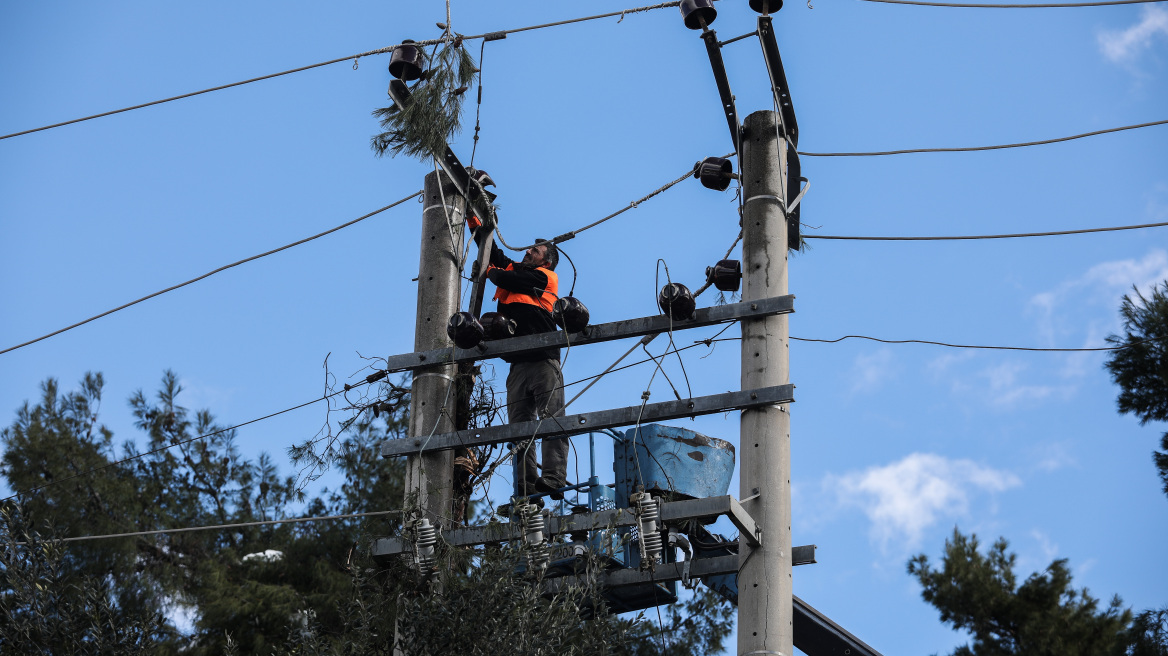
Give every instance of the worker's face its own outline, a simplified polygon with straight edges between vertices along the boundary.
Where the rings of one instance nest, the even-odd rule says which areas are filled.
[[[527,250],[522,261],[525,264],[538,267],[546,263],[546,259],[547,245],[540,244],[532,247]]]

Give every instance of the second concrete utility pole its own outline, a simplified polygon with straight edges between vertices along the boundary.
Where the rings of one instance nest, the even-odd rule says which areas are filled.
[[[740,499],[761,530],[761,546],[753,547],[740,538],[738,637],[738,655],[793,655],[793,606],[790,480],[790,405],[777,405],[742,411],[740,427]],[[788,294],[788,242],[786,212],[786,144],[779,140],[778,119],[774,111],[758,111],[745,118],[741,142],[741,177],[743,198],[743,302]],[[789,384],[788,318],[786,314],[742,321],[741,388],[746,390]]]

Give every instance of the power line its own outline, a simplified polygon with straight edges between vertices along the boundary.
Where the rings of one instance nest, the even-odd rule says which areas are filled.
[[[35,343],[65,332],[163,294],[173,291],[233,267],[271,255],[322,237],[350,226],[396,206],[423,193],[421,190],[404,198],[348,222],[312,236],[280,247],[221,267],[181,283],[153,293],[63,328],[17,345],[0,350],[1,355]]]
[[[868,2],[939,7],[962,8],[994,8],[999,9],[1004,8],[1008,9],[1019,8],[1023,9],[1038,8],[1067,8],[1138,4],[1168,1],[1168,0],[1112,0],[1095,2],[1073,3],[1027,4],[975,4],[926,2],[915,0],[861,0]]]
[[[392,52],[399,44],[385,47],[262,76],[123,108],[0,136],[1,140],[95,119],[226,89],[351,60],[356,64],[359,58]],[[638,13],[663,8],[676,6],[680,3],[675,1],[627,9],[625,10],[549,23],[461,37],[464,40],[482,39],[489,40],[503,39],[510,34],[617,16],[623,17],[627,14]],[[451,41],[458,37],[445,36],[441,38],[417,41],[412,44],[419,47],[439,44]]]
[[[1070,136],[1038,141],[986,146],[949,148],[928,148],[870,152],[829,152],[825,153],[805,152],[799,151],[800,156],[817,157],[858,157],[894,155],[920,153],[955,152],[970,152],[1025,147],[1063,142],[1098,135],[1167,124],[1168,120],[1162,120],[1151,122],[1106,129]],[[867,0],[871,1],[886,1],[884,0]]]
[[[1113,347],[1075,348],[1046,348],[988,345],[975,345],[955,344],[935,341],[910,339],[904,340],[891,340],[861,335],[847,335],[833,340],[794,337],[790,337],[792,340],[833,344],[849,339],[861,339],[891,344],[922,344],[965,349],[1022,351],[1035,352],[1101,352],[1122,350],[1136,346],[1143,343],[1168,339],[1168,337],[1153,338]]]
[[[377,511],[327,516],[305,517],[238,523],[152,530],[112,534],[79,536],[52,540],[54,542],[69,542],[142,536],[211,530],[232,529],[267,525],[344,519],[392,514],[400,514],[402,510]],[[26,542],[16,542],[17,545],[26,545]]]
[[[579,228],[560,235],[552,239],[552,243],[557,244],[567,241],[576,237],[579,233],[599,225],[631,209],[635,209],[642,203],[660,194],[694,175],[694,169],[692,168],[681,176],[665,184],[639,199],[632,201],[624,207],[598,220]],[[520,247],[512,247],[506,242],[496,226],[496,232],[499,236],[500,243],[511,251],[523,251],[535,246],[536,244]],[[735,153],[729,153],[726,158],[732,157]]]
[[[308,406],[344,393],[353,387],[364,384],[360,383],[346,389],[337,391],[309,401],[257,418],[215,431],[170,444],[150,451],[131,456],[80,472],[64,478],[52,480],[44,484],[19,491],[3,499],[0,502],[7,501],[26,494],[30,494],[57,484],[63,483],[119,465],[148,456],[163,452],[175,447],[211,437],[290,412]]]
[[[945,236],[892,237],[880,236],[850,236],[828,235],[804,235],[803,239],[854,240],[883,241],[931,241],[964,240],[1000,239],[1053,236],[1132,230],[1168,226],[1168,221],[1148,224],[1073,230],[1030,233],[1024,233],[985,235]]]

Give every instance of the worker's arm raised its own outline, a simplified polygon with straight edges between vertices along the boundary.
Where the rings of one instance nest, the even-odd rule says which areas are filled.
[[[534,296],[534,290],[544,290],[548,284],[548,277],[542,270],[525,266],[520,266],[509,270],[493,267],[488,270],[487,275],[490,281],[500,288],[511,292],[525,294]]]

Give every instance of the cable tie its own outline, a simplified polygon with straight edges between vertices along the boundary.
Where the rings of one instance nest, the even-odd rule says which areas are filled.
[[[785,205],[782,199],[774,195],[768,195],[764,194],[762,195],[758,195],[748,198],[744,201],[744,205],[752,201],[757,200],[769,200],[777,202],[781,205]]]

